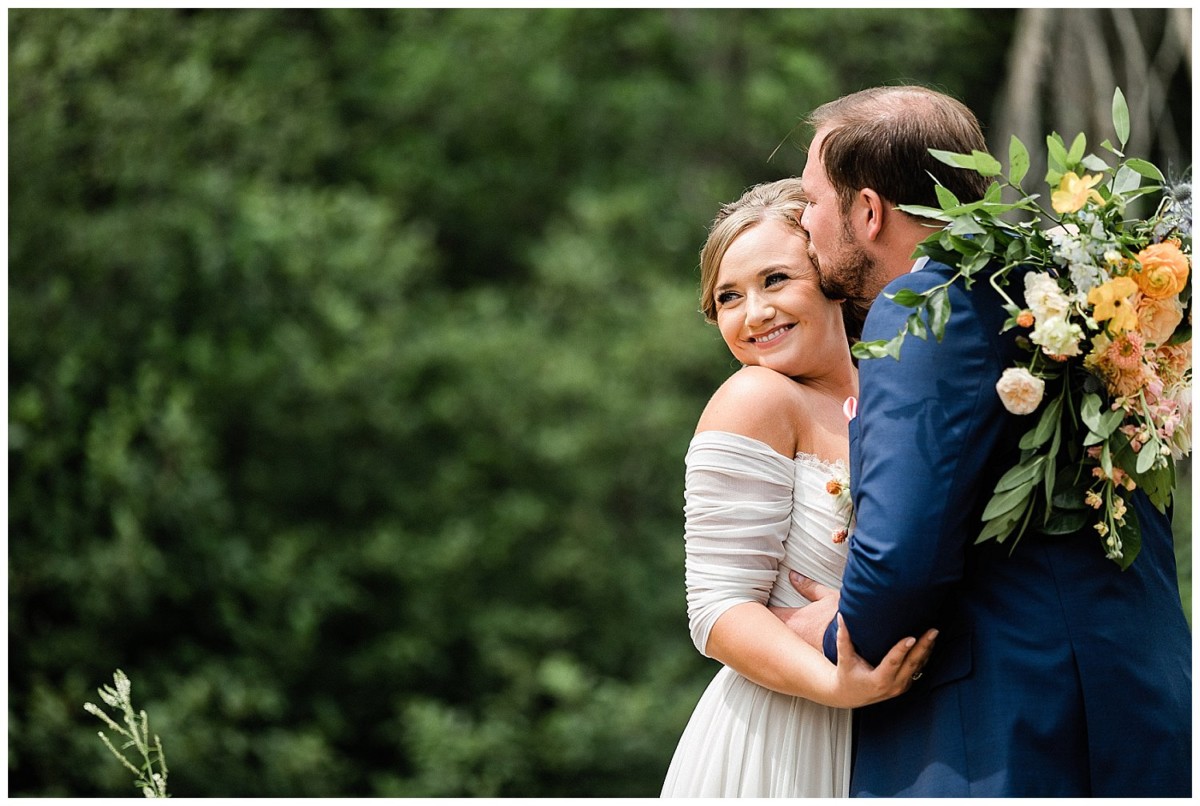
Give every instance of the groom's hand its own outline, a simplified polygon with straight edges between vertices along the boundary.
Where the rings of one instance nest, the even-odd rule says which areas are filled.
[[[793,586],[804,598],[812,603],[800,608],[771,607],[767,608],[790,629],[809,644],[819,650],[823,649],[823,639],[826,629],[836,615],[839,601],[839,591],[823,585],[794,571],[789,571],[789,578]]]

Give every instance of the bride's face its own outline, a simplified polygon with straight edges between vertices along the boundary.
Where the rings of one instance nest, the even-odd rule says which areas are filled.
[[[795,228],[775,220],[766,220],[746,230],[733,241],[721,262],[715,286],[716,318],[722,337],[737,360],[746,365],[764,366],[791,377],[816,377],[845,359],[848,349],[839,304],[821,294],[818,275],[808,255],[808,240]]]

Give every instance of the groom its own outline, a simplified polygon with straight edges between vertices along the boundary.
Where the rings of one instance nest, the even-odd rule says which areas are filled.
[[[899,359],[862,360],[857,417],[850,422],[851,470],[857,518],[838,608],[861,655],[876,664],[899,638],[939,627],[938,649],[908,694],[857,711],[852,795],[869,796],[1189,796],[1191,792],[1191,635],[1180,605],[1170,523],[1139,491],[1133,497],[1144,543],[1138,559],[1124,573],[1100,551],[1094,532],[1050,538],[1030,531],[1017,544],[975,543],[984,507],[999,476],[1017,460],[1019,439],[1030,423],[1006,412],[993,386],[1018,356],[1012,333],[1000,334],[1006,315],[989,283],[979,281],[969,293],[957,282],[951,289],[952,312],[943,340],[906,338]],[[953,268],[932,262],[914,266],[913,250],[937,225],[896,210],[897,204],[937,205],[931,173],[963,202],[980,198],[987,186],[976,173],[946,167],[928,155],[929,147],[962,153],[987,149],[977,121],[967,108],[945,95],[917,87],[887,87],[862,91],[822,106],[809,117],[815,131],[802,178],[810,203],[803,217],[829,297],[875,299],[862,339],[891,339],[911,312],[886,298],[903,287],[923,292],[950,279]],[[829,621],[832,599],[798,612],[825,615],[807,637],[835,658],[837,621]]]

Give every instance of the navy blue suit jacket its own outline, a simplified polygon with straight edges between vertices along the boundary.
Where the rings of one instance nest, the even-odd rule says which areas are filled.
[[[936,625],[941,633],[923,676],[904,696],[856,711],[852,794],[860,796],[1190,796],[1191,792],[1191,636],[1179,598],[1170,521],[1139,492],[1133,496],[1144,539],[1141,554],[1126,572],[1104,557],[1095,530],[1053,538],[1027,531],[1018,544],[975,543],[996,480],[1019,457],[1018,440],[1034,421],[1006,413],[994,388],[1000,374],[1020,356],[1012,335],[999,333],[1007,315],[986,279],[967,291],[957,282],[951,292],[952,313],[943,342],[907,337],[899,357],[861,361],[858,415],[851,423],[851,479],[857,518],[841,593],[840,612],[861,655],[876,664],[899,639]],[[868,317],[863,339],[892,338],[912,311],[880,296]],[[951,268],[931,261],[923,270],[898,278],[885,291],[926,290],[951,278]],[[836,659],[836,620],[825,633],[825,654]]]

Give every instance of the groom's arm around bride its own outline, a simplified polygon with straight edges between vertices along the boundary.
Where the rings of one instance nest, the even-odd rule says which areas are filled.
[[[999,476],[1015,463],[1025,422],[1003,409],[995,382],[1018,355],[1012,332],[1002,334],[1006,314],[997,293],[984,280],[967,293],[960,282],[950,285],[951,314],[943,339],[907,339],[899,361],[883,358],[861,361],[858,415],[850,424],[851,474],[857,518],[838,608],[862,657],[874,662],[902,636],[937,626],[942,637],[921,679],[906,696],[859,710],[851,794],[886,796],[1189,796],[1191,752],[1190,633],[1180,605],[1169,520],[1138,491],[1132,498],[1142,530],[1142,554],[1125,572],[1096,549],[1094,532],[1050,537],[1032,534],[1015,544],[976,543],[985,506]],[[803,178],[811,203],[803,218],[831,296],[876,297],[862,339],[890,339],[912,312],[886,297],[904,287],[920,292],[951,280],[955,268],[932,262],[914,268],[911,257],[931,224],[895,209],[900,203],[934,206],[932,174],[964,201],[982,197],[979,175],[941,165],[927,155],[930,147],[964,154],[987,149],[970,110],[946,96],[918,88],[890,87],[858,93],[823,106],[810,117],[815,131]],[[826,653],[836,657],[836,620],[825,634]]]

